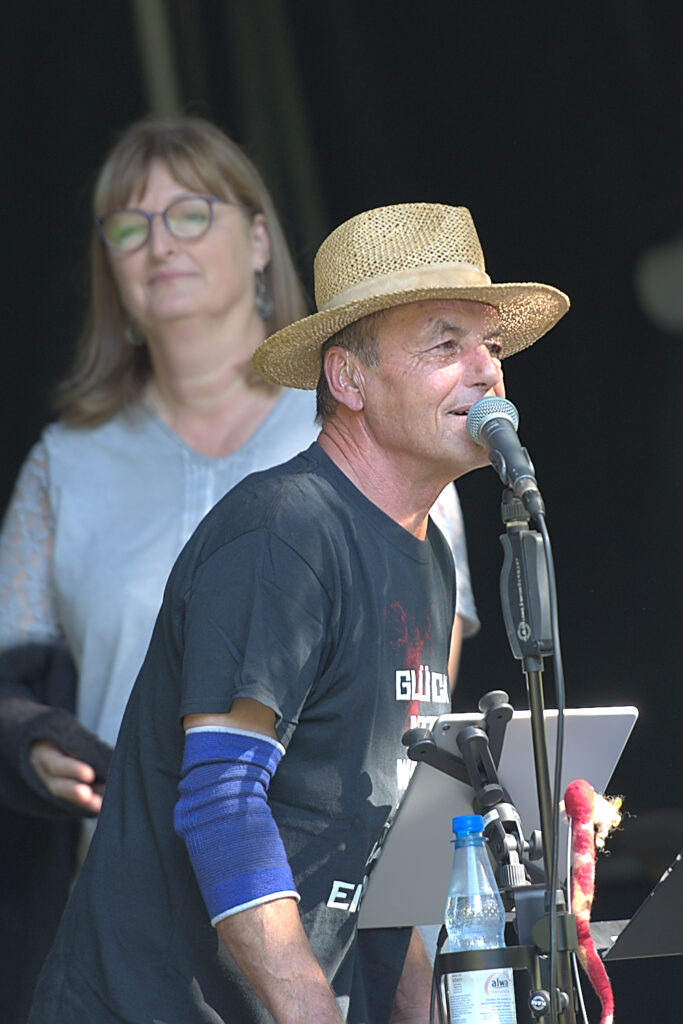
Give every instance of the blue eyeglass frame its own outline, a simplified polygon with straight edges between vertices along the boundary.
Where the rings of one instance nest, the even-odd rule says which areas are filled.
[[[151,235],[153,219],[157,216],[161,217],[167,230],[172,237],[180,241],[193,241],[205,236],[214,222],[214,203],[223,203],[243,208],[243,204],[229,200],[225,200],[211,195],[189,194],[175,199],[162,211],[149,212],[139,208],[127,207],[116,210],[102,218],[94,220],[94,224],[98,230],[105,247],[111,251],[129,253],[136,251],[147,243]],[[201,199],[207,201],[209,205],[209,221],[204,231],[197,235],[189,237],[178,236],[172,231],[166,218],[168,212],[175,204],[192,199]],[[146,218],[148,226],[145,238],[133,248],[126,249],[110,244],[105,233],[104,225],[110,218],[119,214],[128,212],[141,214]]]

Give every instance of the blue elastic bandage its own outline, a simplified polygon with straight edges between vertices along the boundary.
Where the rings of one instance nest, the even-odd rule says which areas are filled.
[[[267,789],[285,750],[279,743],[260,734],[239,730],[201,727],[187,731],[179,792],[174,817],[175,831],[184,839],[212,924],[241,910],[284,896],[299,898],[280,835],[267,800]]]

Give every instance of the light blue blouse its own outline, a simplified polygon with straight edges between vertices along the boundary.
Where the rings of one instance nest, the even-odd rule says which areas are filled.
[[[317,438],[314,392],[285,390],[268,417],[240,450],[223,458],[206,457],[190,448],[144,404],[96,428],[76,430],[58,423],[48,426],[24,463],[0,535],[0,649],[26,642],[65,639],[79,671],[77,716],[83,724],[113,746],[131,688],[144,657],[170,569],[197,524],[223,494],[250,473],[287,460]],[[459,614],[463,617],[465,636],[479,628],[471,587],[461,512],[454,486],[442,494],[432,513],[454,550],[457,568]]]

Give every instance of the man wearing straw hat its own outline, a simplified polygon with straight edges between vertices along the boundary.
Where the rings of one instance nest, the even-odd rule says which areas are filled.
[[[318,312],[276,333],[257,350],[253,364],[265,378],[281,385],[317,389],[321,432],[316,443],[285,465],[249,477],[224,497],[197,530],[174,566],[148,653],[124,718],[97,832],[39,986],[29,1024],[195,1024],[276,1021],[280,1024],[427,1022],[431,971],[417,934],[408,929],[356,930],[368,855],[406,779],[401,736],[407,727],[428,723],[449,708],[449,651],[455,595],[453,558],[427,512],[447,482],[486,463],[486,453],[467,435],[466,414],[477,399],[503,392],[501,360],[538,340],[568,310],[568,298],[549,285],[491,284],[468,210],[432,204],[408,204],[366,211],[337,228],[322,245],[314,262]]]

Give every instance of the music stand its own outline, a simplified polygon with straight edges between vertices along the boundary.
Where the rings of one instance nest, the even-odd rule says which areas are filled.
[[[651,893],[636,911],[630,921],[595,922],[590,925],[591,933],[597,949],[601,951],[604,960],[609,962],[617,960],[676,955],[683,955],[683,929],[680,924],[683,919],[683,854],[679,853],[672,865],[666,871]]]
[[[360,904],[358,924],[360,928],[432,925],[442,922],[452,861],[451,822],[454,815],[472,813],[472,787],[451,778],[427,764],[418,764],[385,837],[377,860],[370,872],[367,887]],[[620,708],[568,709],[565,713],[565,749],[563,787],[576,778],[586,778],[598,792],[604,791],[637,717],[635,707]],[[516,711],[507,726],[499,768],[500,777],[520,815],[526,836],[541,824],[535,789],[530,717],[529,711]],[[457,752],[456,737],[461,728],[481,722],[481,714],[443,714],[432,729],[439,745]],[[548,708],[545,712],[549,749],[553,752],[557,712]],[[561,855],[562,872],[566,869],[566,855]]]

